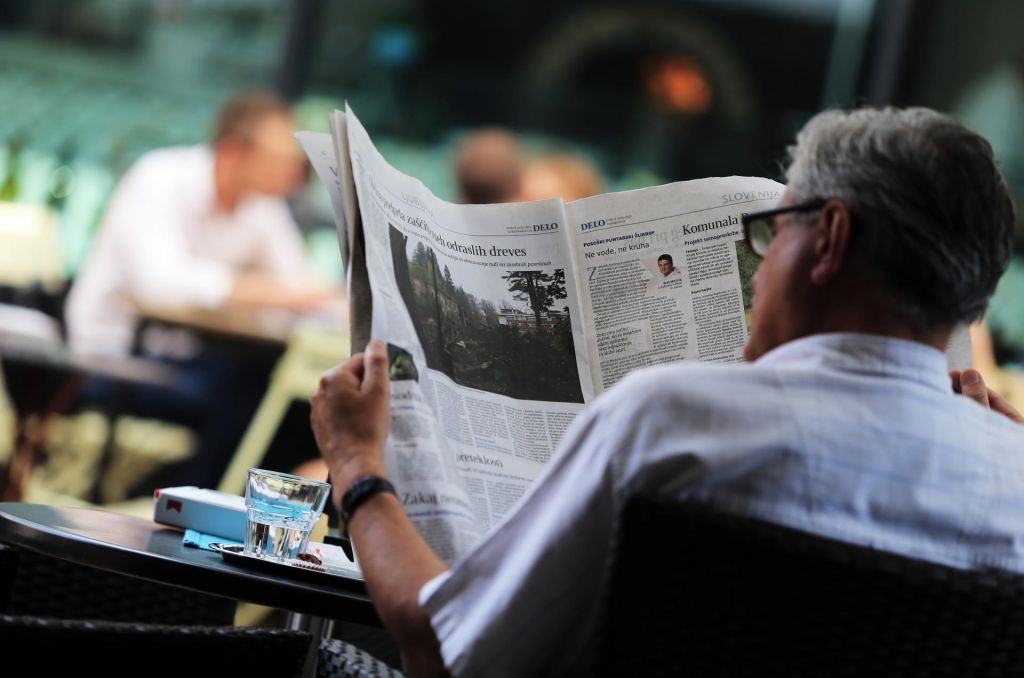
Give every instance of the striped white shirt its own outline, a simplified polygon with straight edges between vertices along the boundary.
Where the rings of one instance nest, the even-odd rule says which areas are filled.
[[[544,475],[505,522],[451,570],[428,583],[419,595],[440,641],[445,664],[456,675],[522,675],[561,673],[586,653],[610,552],[615,517],[628,496],[638,491],[710,503],[728,512],[754,516],[811,532],[960,567],[990,566],[1024,572],[1024,428],[952,392],[943,354],[922,344],[868,335],[818,335],[788,343],[749,365],[722,366],[690,363],[650,368],[636,373],[605,394],[576,419]]]
[[[78,354],[123,355],[129,353],[137,324],[137,305],[218,307],[227,300],[237,272],[258,271],[296,281],[310,275],[302,237],[283,198],[248,194],[231,214],[216,210],[213,151],[205,146],[158,149],[145,155],[125,174],[109,202],[100,231],[69,295],[66,311],[70,346]]]

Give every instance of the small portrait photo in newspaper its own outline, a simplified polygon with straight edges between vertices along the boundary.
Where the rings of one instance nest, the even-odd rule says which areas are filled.
[[[676,263],[677,259],[676,255],[667,251],[651,257],[641,259],[642,265],[650,272],[651,276],[648,286],[648,292],[665,292],[682,290],[684,279],[682,272]]]

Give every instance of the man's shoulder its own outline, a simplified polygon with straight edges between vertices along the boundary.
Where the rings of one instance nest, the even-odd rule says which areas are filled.
[[[259,230],[272,239],[280,238],[285,234],[299,234],[299,228],[285,199],[280,197],[264,195],[250,195],[235,210],[234,219],[235,223],[244,225],[245,228]]]
[[[159,148],[149,151],[140,157],[129,171],[128,176],[138,179],[155,178],[167,179],[177,177],[201,180],[204,171],[212,171],[213,158],[210,149],[201,145],[196,146],[180,146]]]
[[[254,194],[246,197],[244,201],[238,206],[238,213],[245,213],[251,216],[271,216],[277,219],[284,219],[291,222],[291,212],[285,199],[281,197],[269,195],[258,195]]]
[[[766,386],[764,370],[755,365],[743,363],[729,364],[716,364],[693,361],[682,362],[648,367],[633,372],[608,391],[605,400],[614,408],[646,409],[662,406],[677,406],[689,403],[706,402],[731,398],[730,394],[740,389],[748,389]]]
[[[203,218],[209,211],[213,200],[213,160],[209,150],[202,147],[168,147],[150,151],[138,159],[119,181],[109,201],[104,218],[104,231],[120,233],[150,228],[154,223],[183,225],[191,220]],[[139,219],[139,214],[148,214],[148,219]]]

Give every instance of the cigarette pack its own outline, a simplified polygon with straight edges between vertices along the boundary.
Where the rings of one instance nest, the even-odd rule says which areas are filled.
[[[154,492],[154,521],[161,524],[184,528],[190,528],[206,534],[214,535],[238,542],[244,541],[246,525],[246,510],[244,497],[209,489],[204,489],[192,486],[183,486],[159,489]]]

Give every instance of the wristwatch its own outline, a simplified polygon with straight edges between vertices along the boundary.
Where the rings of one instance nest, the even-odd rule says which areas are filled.
[[[391,482],[381,476],[368,475],[359,478],[353,482],[343,496],[341,502],[341,520],[343,524],[342,534],[346,539],[349,535],[349,525],[355,510],[373,496],[381,492],[386,492],[397,495],[395,488]]]

